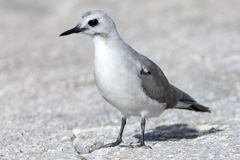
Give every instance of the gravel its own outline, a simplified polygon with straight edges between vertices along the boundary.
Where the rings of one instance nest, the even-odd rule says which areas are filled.
[[[33,1],[21,0],[1,0],[0,11],[0,25],[1,29],[0,44],[0,128],[0,159],[91,159],[103,160],[114,159],[151,159],[240,159],[240,79],[240,0],[198,0],[140,1],[76,0],[60,1],[54,0],[50,1],[44,0]],[[117,147],[100,149],[89,153],[90,150],[107,143],[115,141],[119,130],[121,117],[120,113],[101,98],[95,86],[93,75],[93,46],[91,38],[81,35],[76,35],[60,38],[59,34],[75,25],[83,12],[93,9],[105,10],[114,20],[122,37],[138,51],[147,56],[159,65],[165,73],[170,82],[190,94],[201,103],[210,107],[212,113],[198,113],[181,110],[167,110],[160,117],[148,119],[146,123],[146,144],[152,147],[152,149]],[[138,144],[140,136],[140,119],[133,117],[128,120],[123,137],[124,144]]]

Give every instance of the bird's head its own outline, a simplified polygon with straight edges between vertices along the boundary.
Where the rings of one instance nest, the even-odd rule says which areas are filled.
[[[103,36],[107,37],[112,35],[117,34],[116,26],[115,25],[113,21],[107,14],[102,11],[95,10],[93,11],[89,11],[83,14],[77,26],[60,34],[60,36],[65,36],[74,33],[81,33],[92,36],[92,37],[99,36]]]

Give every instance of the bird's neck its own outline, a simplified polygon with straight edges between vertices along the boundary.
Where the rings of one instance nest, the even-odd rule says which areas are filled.
[[[122,38],[118,35],[111,36],[111,35],[107,37],[101,36],[94,36],[93,39],[95,51],[94,54],[95,72],[96,70],[97,72],[100,67],[102,69],[106,67],[109,68],[109,66],[113,67],[119,63],[123,57],[125,45],[125,42],[121,39]]]
[[[110,50],[114,51],[113,50],[119,49],[119,47],[123,46],[125,43],[122,39],[117,32],[115,32],[113,33],[104,35],[98,34],[100,35],[95,35],[93,38],[94,45],[95,49],[95,55],[98,52],[102,52],[106,51],[105,52]]]
[[[96,34],[92,37],[93,39],[94,45],[98,44],[100,40],[103,44],[104,43],[108,44],[112,42],[122,41],[122,39],[118,33],[119,32],[111,32],[109,33],[102,33]]]

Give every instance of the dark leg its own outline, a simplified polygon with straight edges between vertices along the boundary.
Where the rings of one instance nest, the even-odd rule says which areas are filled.
[[[144,139],[145,125],[145,118],[142,118],[141,123],[141,130],[142,136],[140,146],[145,146]]]
[[[145,118],[142,118],[141,123],[141,131],[142,135],[140,145],[122,145],[122,147],[133,148],[140,148],[138,147],[149,149],[153,149],[149,146],[146,146],[144,142],[144,138],[145,126]]]
[[[100,148],[114,147],[118,145],[122,142],[122,136],[126,122],[126,117],[122,117],[122,119],[120,131],[117,139],[116,142],[111,143],[101,146]]]
[[[141,127],[142,135],[141,142],[139,147],[142,147],[148,149],[153,149],[149,146],[146,146],[144,140],[146,139],[144,139],[145,125],[145,118],[142,118],[141,123]]]

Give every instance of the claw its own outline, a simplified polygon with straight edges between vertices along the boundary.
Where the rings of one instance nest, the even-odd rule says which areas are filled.
[[[117,146],[122,142],[117,140],[116,142],[111,143],[104,145],[100,147],[99,148],[99,149],[104,148],[113,147]]]
[[[149,149],[153,149],[151,147],[146,145],[140,145],[142,144],[138,145],[120,145],[120,147],[133,148],[140,148]]]

